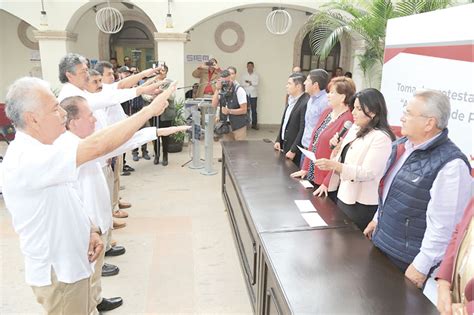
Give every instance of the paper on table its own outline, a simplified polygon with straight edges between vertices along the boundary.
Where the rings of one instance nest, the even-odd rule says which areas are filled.
[[[295,203],[301,212],[316,212],[316,210],[312,204],[310,200],[294,200]]]
[[[310,227],[313,227],[328,226],[327,224],[320,216],[316,211],[310,200],[294,200],[295,203],[299,209],[301,213],[301,214]]]
[[[310,227],[317,227],[328,226],[326,222],[322,219],[318,213],[314,212],[307,212],[301,214]]]
[[[307,180],[300,180],[300,183],[304,188],[309,189],[314,188],[314,186]]]
[[[315,154],[311,151],[305,149],[299,146],[297,146],[302,153],[312,161],[315,162],[316,160]]]

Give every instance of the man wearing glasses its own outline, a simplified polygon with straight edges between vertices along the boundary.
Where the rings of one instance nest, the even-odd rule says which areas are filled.
[[[404,137],[394,142],[390,158],[379,188],[379,206],[373,220],[363,232],[403,272],[407,278],[420,288],[422,288],[438,266],[444,254],[454,227],[458,223],[469,200],[471,187],[470,166],[467,158],[449,138],[447,126],[450,114],[450,100],[443,94],[437,91],[422,91],[415,93],[414,97],[408,102],[401,119],[402,125],[401,133]]]

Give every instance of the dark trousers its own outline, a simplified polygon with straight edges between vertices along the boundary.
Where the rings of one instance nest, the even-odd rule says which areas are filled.
[[[251,112],[252,124],[253,127],[257,126],[257,97],[253,98],[252,97],[248,97],[248,99],[250,103]]]
[[[364,231],[368,224],[373,218],[377,210],[378,206],[376,205],[366,205],[358,203],[351,205],[346,204],[339,200],[338,199],[337,204],[338,208],[342,210],[357,226],[361,231]]]
[[[168,160],[168,148],[170,136],[162,136],[157,138],[157,139],[153,141],[153,146],[155,155],[159,160],[160,154],[160,150],[161,144],[162,142],[163,160]],[[172,121],[161,121],[160,122],[159,117],[155,117],[150,120],[150,124],[159,128],[171,127],[172,125]],[[153,122],[151,121],[154,120]]]
[[[148,153],[147,147],[147,143],[146,143],[141,146],[142,155],[145,155],[143,154]],[[136,148],[132,150],[132,154],[138,156],[139,152],[139,148]],[[140,128],[140,130],[144,128],[149,127],[149,126],[147,122],[145,125]],[[125,159],[125,152],[124,155],[124,165],[126,164]]]

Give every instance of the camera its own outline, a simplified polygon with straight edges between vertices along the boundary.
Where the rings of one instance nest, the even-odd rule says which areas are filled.
[[[231,95],[231,81],[224,80],[222,81],[221,82],[221,90],[219,91],[219,95],[224,96],[226,97]]]
[[[214,66],[214,62],[211,60],[207,61],[205,63],[206,66],[210,67]]]

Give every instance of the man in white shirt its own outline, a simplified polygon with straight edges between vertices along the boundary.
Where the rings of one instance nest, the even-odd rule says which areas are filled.
[[[111,117],[114,117],[114,122],[121,120],[123,112],[120,103],[126,101],[143,94],[156,94],[158,90],[159,84],[152,84],[135,88],[131,88],[123,83],[119,86],[117,83],[117,88],[105,89],[98,93],[90,93],[86,90],[89,79],[90,79],[85,58],[79,54],[69,53],[60,60],[59,67],[59,76],[60,82],[64,84],[58,96],[58,101],[60,102],[67,97],[74,96],[81,96],[87,99],[88,103],[92,109],[97,120],[96,125],[96,131],[108,126],[112,122]],[[146,74],[151,75],[155,72],[152,69]],[[103,162],[104,167],[106,163],[104,159]]]
[[[48,83],[38,78],[25,77],[15,81],[9,89],[6,98],[6,114],[16,128],[17,132],[15,140],[11,142],[3,161],[3,192],[6,206],[11,214],[13,227],[19,235],[21,249],[25,258],[25,281],[31,286],[36,297],[47,313],[74,314],[88,314],[94,311],[89,300],[90,288],[89,279],[92,272],[92,265],[104,247],[99,235],[100,230],[92,225],[78,193],[78,167],[115,149],[126,141],[151,117],[162,113],[167,104],[166,100],[176,87],[164,92],[146,109],[124,121],[94,134],[82,140],[65,131],[66,114],[51,91]],[[61,137],[66,137],[60,141],[56,141]]]
[[[421,288],[439,265],[444,254],[455,226],[459,221],[470,198],[472,182],[469,163],[466,157],[448,137],[447,127],[450,114],[450,103],[448,97],[440,92],[427,90],[428,91],[417,91],[405,108],[401,119],[402,125],[401,133],[404,137],[394,142],[392,146],[392,153],[379,189],[380,197],[378,210],[373,219],[363,233],[403,272],[408,279]]]
[[[104,244],[108,242],[112,227],[112,218],[111,205],[108,185],[101,166],[100,162],[94,160],[81,166],[78,170],[79,195],[84,204],[84,208],[93,224],[99,228],[101,232],[101,238]],[[60,105],[67,113],[67,119],[66,128],[79,138],[84,139],[91,135],[94,131],[96,120],[85,99],[80,96],[65,98]],[[97,259],[95,270],[91,278],[91,303],[97,304],[97,311],[109,311],[122,305],[123,301],[121,297],[107,298],[101,298],[101,267],[104,261],[105,251],[103,250]],[[189,127],[175,127],[157,130],[156,128],[152,127],[142,129],[136,132],[132,138],[118,148],[104,156],[107,157],[112,157],[120,154],[144,143],[155,140],[158,134],[176,132]]]
[[[153,68],[145,70],[137,74],[133,75],[130,69],[126,66],[119,68],[118,72],[120,80],[115,82],[114,74],[112,66],[109,62],[101,61],[96,64],[95,69],[102,75],[103,91],[105,93],[113,94],[121,90],[131,88],[137,85],[140,80],[158,74],[161,68]],[[115,218],[124,218],[128,217],[128,213],[122,209],[130,208],[131,204],[123,200],[119,197],[120,179],[120,174],[123,169],[123,157],[121,156],[114,157],[113,177],[108,176],[107,178],[110,187],[114,187],[111,190],[112,197],[111,195],[112,208]],[[127,117],[121,105],[122,102],[118,102],[113,105],[106,108],[105,113],[107,125],[113,124],[126,118]],[[114,228],[125,227],[125,222],[114,222]],[[115,256],[121,252],[116,251],[116,253],[108,252],[107,255]],[[144,93],[140,95],[147,95]]]
[[[242,75],[241,82],[242,87],[244,88],[248,97],[251,109],[252,125],[252,129],[258,130],[259,128],[257,122],[258,122],[257,117],[257,110],[258,90],[257,90],[259,83],[259,75],[254,72],[254,62],[250,61],[247,64],[247,72]]]

